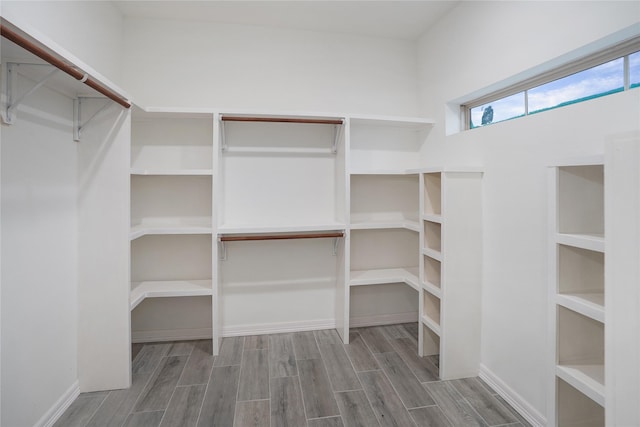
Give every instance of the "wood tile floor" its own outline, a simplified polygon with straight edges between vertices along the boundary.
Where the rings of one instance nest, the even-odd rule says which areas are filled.
[[[417,353],[417,323],[351,329],[349,346],[342,344],[335,330],[330,330],[261,336],[224,338],[219,356],[211,357],[211,340],[133,345],[133,383],[131,389],[81,394],[54,426],[137,427],[186,427],[190,426],[241,427],[265,426],[269,427],[402,426],[497,426],[522,427],[530,425],[479,378],[439,381],[437,375],[438,357],[418,358]]]

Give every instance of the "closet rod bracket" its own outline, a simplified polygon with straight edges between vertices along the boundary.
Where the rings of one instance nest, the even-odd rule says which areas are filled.
[[[56,67],[43,77],[33,86],[21,95],[18,95],[18,67],[22,64],[9,62],[3,70],[3,91],[5,95],[5,104],[2,110],[2,119],[5,124],[13,124],[15,121],[17,107],[29,96],[41,87],[59,71]],[[41,65],[39,64],[26,64],[29,65]]]
[[[333,256],[337,256],[338,251],[339,239],[341,238],[337,237],[334,239],[333,252]]]
[[[220,251],[219,261],[226,261],[227,259],[227,251],[225,243],[223,240],[219,239]]]
[[[74,141],[79,142],[81,138],[81,133],[84,128],[96,117],[111,106],[112,104],[109,99],[98,97],[78,97],[73,99],[73,137]],[[88,100],[91,99],[99,99],[104,100],[106,99],[106,103],[88,118],[86,121],[82,122],[82,110],[83,100]]]
[[[342,133],[344,121],[343,120],[343,124],[335,125],[335,134],[333,143],[332,148],[332,153],[335,154],[337,153],[337,145]]]

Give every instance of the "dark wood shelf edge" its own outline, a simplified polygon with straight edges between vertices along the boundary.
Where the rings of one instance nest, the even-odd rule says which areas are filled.
[[[274,240],[303,239],[328,238],[339,238],[344,237],[344,232],[330,232],[326,233],[307,233],[285,234],[265,234],[225,236],[223,235],[219,237],[220,242],[237,241],[251,241]]]
[[[343,119],[317,119],[295,118],[260,117],[240,116],[221,116],[221,121],[249,122],[259,122],[282,123],[290,123],[313,124],[343,125]]]

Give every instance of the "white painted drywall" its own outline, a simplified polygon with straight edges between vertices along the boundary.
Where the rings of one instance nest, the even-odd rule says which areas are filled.
[[[124,55],[123,84],[140,105],[148,106],[203,107],[309,111],[339,111],[404,115],[415,114],[417,106],[416,43],[406,41],[306,31],[274,29],[265,27],[126,18]]]
[[[77,172],[78,148],[72,137],[72,101],[43,87],[27,99],[18,111],[18,117],[14,125],[1,127],[2,174],[1,178],[2,240],[2,320],[2,418],[0,422],[3,426],[32,426],[77,382],[78,310],[77,306],[78,258]]]
[[[113,82],[119,85],[121,78],[121,56],[123,41],[123,18],[120,12],[110,1],[2,1],[1,16],[28,33],[36,32],[40,36],[44,36],[88,65]]]
[[[434,164],[482,164],[484,169],[484,252],[482,342],[482,362],[541,421],[545,412],[545,385],[547,380],[546,321],[547,300],[546,265],[547,205],[546,166],[562,158],[603,153],[605,138],[639,128],[640,91],[636,90],[445,137],[445,107],[446,103],[522,72],[636,23],[640,17],[640,4],[635,2],[463,2],[421,39],[419,47],[422,109],[428,115],[433,115],[437,122],[425,147],[426,157]]]
[[[111,102],[108,109],[96,116],[83,129],[78,149],[78,285],[78,375],[81,392],[125,388],[130,385],[130,349],[129,270],[130,186],[128,173],[130,168],[130,112]],[[104,100],[85,100],[82,114],[87,118],[105,104]]]

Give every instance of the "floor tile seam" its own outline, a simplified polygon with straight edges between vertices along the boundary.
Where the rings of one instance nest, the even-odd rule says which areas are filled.
[[[148,378],[137,397],[131,409],[127,415],[127,417],[132,414],[143,412],[150,412],[148,411],[135,411],[136,408],[141,398],[155,375],[157,370],[161,367],[162,363],[162,359],[169,356],[163,356],[158,363],[154,370],[150,373]],[[124,421],[123,424],[124,426]]]
[[[465,402],[470,407],[472,411],[476,413],[480,419],[484,422],[486,426],[491,426],[491,424],[483,417],[482,416],[465,396],[460,393],[455,386],[455,385],[452,384],[452,386],[457,393],[461,396],[461,400]]]
[[[355,375],[355,376],[359,383],[362,390],[364,390],[364,388],[362,382],[361,382],[357,372],[353,363],[353,361],[349,355],[349,353],[345,347],[344,341],[343,341],[338,345],[341,345],[344,352],[347,357]],[[321,355],[322,355],[322,351],[320,350]]]
[[[449,420],[450,425],[455,427],[455,423],[454,420],[452,420],[438,403],[436,399],[434,397],[429,391],[423,384],[423,388],[431,395],[436,405],[443,415],[448,422]],[[440,380],[439,383],[444,383],[444,381]]]
[[[330,393],[332,399],[333,397],[335,405],[338,409],[338,413],[340,414],[339,409],[337,402],[335,398],[335,392],[333,388],[333,383],[329,374],[329,372],[324,359],[320,350],[318,346],[318,350],[321,355],[320,362],[321,362],[328,380],[331,388],[331,392]],[[315,338],[315,333],[314,336]]]
[[[311,418],[307,419],[307,421],[311,421],[324,419],[337,418],[342,418],[342,415],[330,415],[332,416],[319,417]],[[497,426],[495,427],[499,427],[501,426]]]
[[[504,427],[518,425],[522,426],[522,424],[518,421],[516,421],[514,422],[502,424],[492,425],[488,425],[491,427]]]
[[[402,398],[398,392],[398,391],[387,373],[384,369],[381,369],[383,374],[386,377],[397,396],[401,402],[403,406],[407,412],[411,409],[416,409],[412,407],[410,408],[409,408]],[[423,387],[422,387],[424,391],[428,394],[431,399],[435,401],[429,392]],[[387,352],[385,353],[377,353],[380,354],[388,354],[392,352]],[[417,382],[421,385],[419,381]]]
[[[377,423],[379,427],[381,427],[381,425],[375,410],[367,392],[366,392],[363,387],[363,391],[366,399]],[[373,371],[363,371],[363,373],[366,372],[376,372],[380,370],[375,370]],[[361,382],[360,377],[359,373],[356,373],[356,374]]]
[[[112,392],[113,391],[109,391],[104,397],[98,406],[87,420],[87,422],[83,425],[88,425],[95,416],[104,403],[108,397]]]
[[[302,401],[302,406],[304,415],[305,423],[306,424],[308,424],[308,421],[306,407],[305,399],[302,387],[301,378],[298,365],[296,362],[296,370],[298,373],[297,377],[298,379],[298,384],[300,392],[300,397]]]
[[[200,408],[198,412],[198,416],[196,417],[196,421],[195,425],[198,426],[201,417],[202,411],[208,390],[215,367],[212,362],[212,364],[210,372],[209,377],[206,384],[204,393],[202,401]],[[217,358],[217,356],[213,356],[214,358],[214,364],[215,362],[215,358]],[[212,349],[213,347],[213,341],[212,343]]]
[[[422,383],[418,377],[416,373],[411,367],[407,360],[399,350],[398,352],[398,347],[396,346],[392,343],[391,345],[396,349],[395,353],[397,354],[407,367],[411,373],[417,380],[420,383]],[[398,339],[394,339],[394,341],[396,340]]]
[[[245,337],[242,337],[242,346],[240,358],[240,363],[238,371],[238,380],[235,399],[234,403],[233,420],[232,425],[235,426],[237,418],[236,419],[237,404],[239,400],[240,386],[240,380],[242,379],[243,367],[245,364],[243,363],[244,359],[245,351],[244,346],[246,341]]]
[[[249,402],[264,402],[271,399],[271,391],[269,391],[269,397],[262,399],[257,399],[241,400],[236,401],[238,402],[246,403]]]

